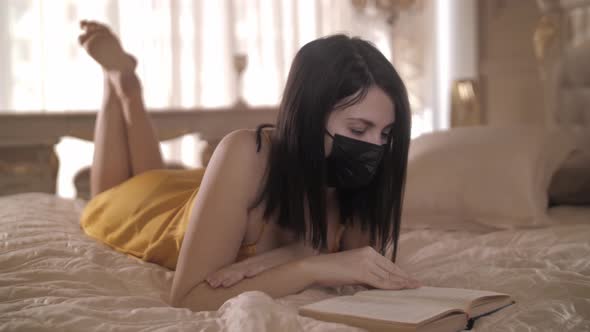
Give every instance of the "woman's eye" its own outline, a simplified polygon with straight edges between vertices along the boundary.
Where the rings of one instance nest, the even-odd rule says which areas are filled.
[[[364,130],[354,129],[351,128],[350,130],[353,134],[358,135],[362,135],[364,132]]]

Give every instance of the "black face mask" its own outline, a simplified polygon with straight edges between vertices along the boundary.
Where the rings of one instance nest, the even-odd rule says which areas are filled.
[[[380,145],[373,144],[343,136],[337,134],[333,136],[327,133],[333,140],[333,144],[331,152],[326,159],[327,176],[327,186],[342,189],[355,189],[368,185],[373,178],[381,161],[385,147]]]

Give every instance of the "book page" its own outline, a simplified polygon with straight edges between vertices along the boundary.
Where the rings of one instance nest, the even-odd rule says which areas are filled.
[[[399,298],[392,298],[384,299],[376,297],[371,298],[359,296],[341,296],[304,306],[300,310],[301,314],[305,315],[310,312],[317,312],[359,317],[404,324],[413,324],[418,325],[427,321],[448,315],[453,312],[464,315],[461,311],[449,309],[449,306],[439,303],[419,303],[414,300],[406,300]]]
[[[495,299],[502,298],[510,298],[507,294],[488,291],[462,289],[456,288],[444,288],[424,286],[416,289],[392,290],[371,290],[358,292],[353,296],[376,298],[376,297],[398,301],[400,299],[414,301],[425,302],[444,303],[457,309],[461,309],[469,313],[469,309],[473,303],[480,299],[486,301],[492,301],[491,297]]]

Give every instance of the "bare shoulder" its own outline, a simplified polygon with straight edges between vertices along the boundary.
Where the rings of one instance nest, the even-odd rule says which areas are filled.
[[[263,137],[260,150],[258,151],[256,130],[248,129],[241,129],[232,132],[225,136],[217,146],[207,167],[208,170],[212,168],[217,169],[228,175],[238,173],[242,175],[249,184],[255,186],[262,180],[268,161],[268,154],[270,150],[269,141]]]
[[[220,150],[225,154],[229,154],[235,157],[234,160],[237,161],[242,160],[245,164],[241,166],[249,165],[253,166],[257,164],[266,164],[270,142],[264,138],[264,134],[262,134],[262,141],[260,145],[260,149],[258,152],[258,146],[256,130],[248,129],[239,129],[228,134],[223,138],[215,150]]]
[[[198,197],[194,202],[181,249],[171,292],[171,303],[180,304],[186,296],[195,286],[204,280],[206,276],[235,261],[238,248],[242,242],[247,228],[249,207],[254,198],[256,188],[260,186],[261,178],[264,174],[260,169],[264,162],[260,160],[256,151],[256,135],[254,131],[240,130],[231,133],[224,137],[215,150],[212,155],[199,188]]]

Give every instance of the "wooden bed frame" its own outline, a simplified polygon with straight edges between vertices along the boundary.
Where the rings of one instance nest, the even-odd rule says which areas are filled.
[[[56,185],[59,162],[54,147],[63,137],[70,136],[92,142],[96,112],[56,112],[46,113],[36,112],[20,113],[0,112],[0,196],[25,192],[37,192],[56,193]],[[175,110],[156,110],[148,112],[157,130],[160,142],[166,140],[197,132],[200,137],[209,144],[202,157],[204,164],[208,161],[212,151],[220,140],[231,131],[242,128],[253,128],[262,123],[274,123],[277,113],[277,108],[238,108]],[[78,197],[86,198],[88,194],[87,176],[76,182]]]

